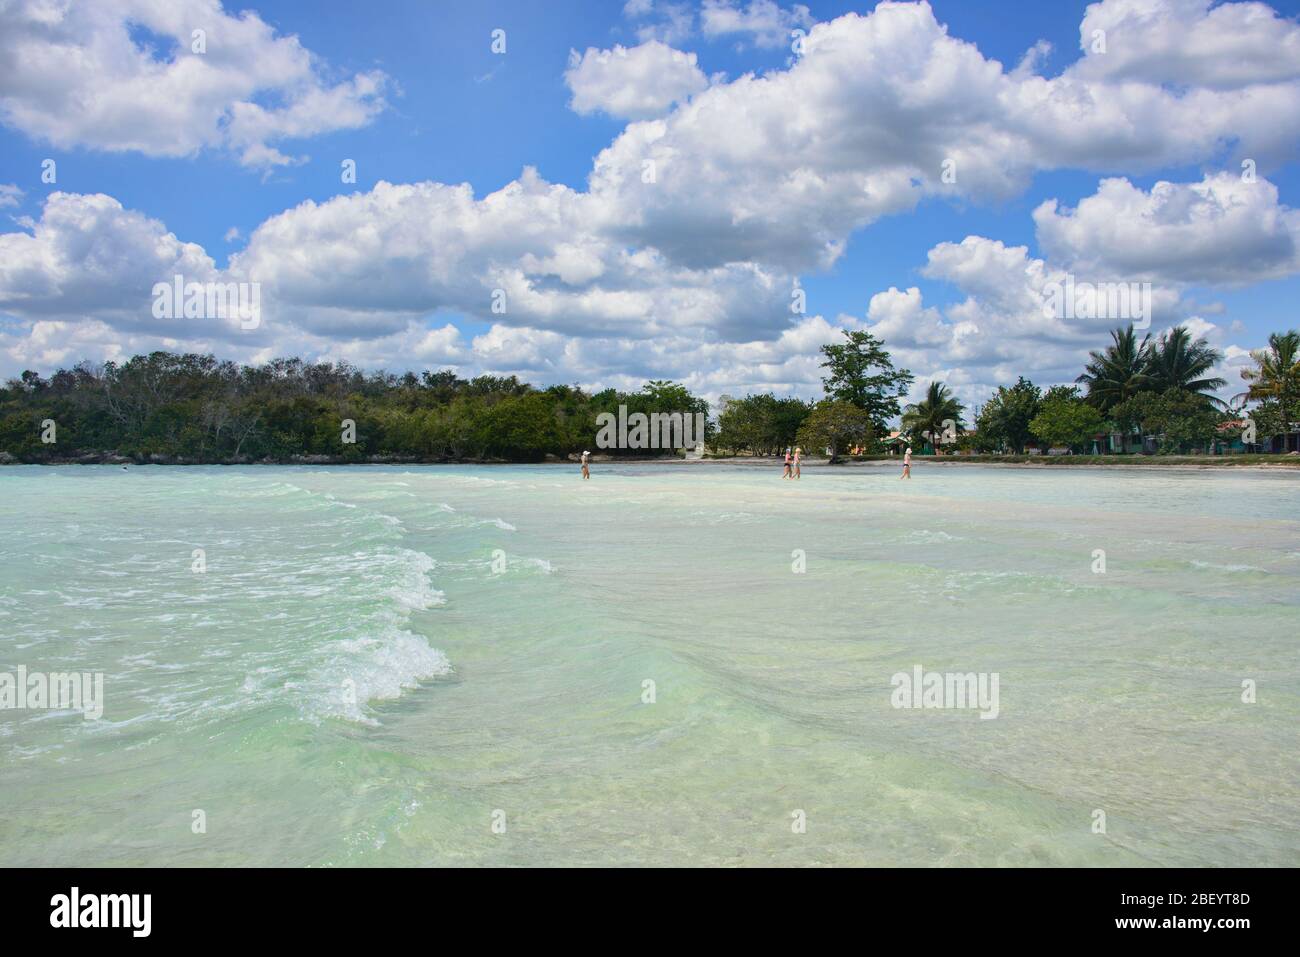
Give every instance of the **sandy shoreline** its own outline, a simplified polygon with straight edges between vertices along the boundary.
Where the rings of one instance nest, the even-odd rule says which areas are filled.
[[[1153,456],[1130,462],[1077,462],[1056,458],[1038,461],[1004,461],[970,460],[959,457],[940,457],[918,456],[913,459],[914,472],[919,473],[930,467],[950,468],[979,467],[1049,471],[1105,470],[1258,471],[1300,472],[1300,455],[1287,460],[1252,463],[1237,461],[1163,461]],[[412,461],[380,455],[369,461],[348,461],[327,456],[313,456],[304,461],[203,462],[170,460],[140,461],[117,455],[95,455],[82,458],[23,463],[11,457],[0,461],[0,466],[38,465],[43,467],[102,466],[145,468],[150,466],[169,467],[218,466],[320,467],[397,466],[412,468],[432,466],[487,466],[544,465],[565,469],[578,467],[578,459],[534,462],[480,461]],[[778,457],[750,457],[687,459],[671,457],[625,457],[593,456],[591,461],[594,469],[608,466],[711,467],[729,467],[781,470],[784,460]],[[825,457],[803,460],[803,468],[819,471],[829,469],[873,469],[901,471],[902,459],[844,460],[831,467]]]
[[[929,467],[982,467],[1047,471],[1091,469],[1140,470],[1228,470],[1300,472],[1300,456],[1293,462],[1263,462],[1256,464],[1241,464],[1233,462],[1165,462],[1153,461],[1117,462],[1024,462],[970,461],[959,458],[932,458],[927,456],[913,458],[913,472],[918,473]],[[598,465],[635,465],[692,466],[727,465],[751,468],[769,468],[780,470],[784,461],[777,457],[739,457],[690,460],[655,458],[634,459],[630,458],[610,459],[594,463]],[[873,468],[901,471],[901,459],[890,460],[844,461],[830,467],[826,459],[806,459],[802,464],[805,469],[860,469]]]

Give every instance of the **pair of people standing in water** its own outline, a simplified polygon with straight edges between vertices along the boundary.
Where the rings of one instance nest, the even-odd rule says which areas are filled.
[[[796,447],[793,451],[793,457],[789,448],[785,451],[783,478],[788,479],[799,479],[801,472],[801,447]]]

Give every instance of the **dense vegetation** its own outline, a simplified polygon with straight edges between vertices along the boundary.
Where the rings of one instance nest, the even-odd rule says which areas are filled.
[[[483,376],[465,381],[449,371],[396,374],[366,373],[349,365],[282,359],[251,368],[205,356],[158,352],[97,368],[82,364],[44,379],[29,371],[0,390],[0,449],[24,461],[64,460],[110,452],[130,459],[196,462],[291,461],[321,457],[345,461],[366,461],[385,457],[415,461],[466,460],[539,461],[549,454],[563,455],[593,448],[597,415],[626,405],[630,412],[707,412],[707,404],[676,383],[655,381],[631,395],[610,390],[591,395],[576,387],[561,385],[539,390],[512,377]],[[54,442],[41,441],[50,434],[43,423],[52,423]]]
[[[0,461],[92,461],[114,456],[137,461],[204,462],[301,461],[537,461],[593,448],[600,413],[708,413],[708,404],[676,382],[652,381],[634,394],[608,390],[593,394],[565,384],[539,389],[512,377],[459,378],[453,371],[395,374],[360,370],[349,365],[281,359],[259,366],[242,366],[203,355],[156,353],[98,367],[84,363],[44,378],[29,370],[0,389]],[[1284,450],[1288,424],[1300,420],[1300,332],[1275,333],[1242,375],[1248,387],[1229,406],[1213,395],[1226,384],[1209,374],[1222,356],[1181,327],[1139,341],[1133,328],[1114,330],[1110,346],[1092,353],[1078,384],[1041,389],[1023,377],[974,409],[970,428],[963,420],[966,410],[943,383],[932,382],[918,403],[901,405],[914,379],[910,371],[895,367],[883,343],[864,331],[845,331],[845,341],[822,346],[825,398],[815,403],[769,393],[724,398],[705,436],[714,453],[769,455],[798,445],[813,453],[874,455],[911,443],[917,452],[950,451],[1020,455],[1029,447],[1109,452],[1098,436],[1122,435],[1125,451],[1152,449],[1170,455],[1230,444],[1244,430],[1223,424],[1248,416],[1256,435],[1245,443],[1249,451]],[[608,449],[614,455],[652,455],[644,450]],[[889,439],[892,421],[899,420],[901,435]]]
[[[1300,332],[1270,335],[1269,348],[1251,353],[1256,367],[1241,373],[1249,387],[1226,404],[1213,394],[1228,383],[1210,373],[1223,357],[1203,339],[1194,339],[1185,327],[1175,327],[1154,340],[1148,335],[1139,341],[1132,326],[1112,331],[1111,345],[1093,353],[1077,382],[1087,390],[1058,385],[1044,393],[1023,377],[1013,387],[1001,387],[975,415],[975,429],[958,443],[975,451],[1022,453],[1029,443],[1088,453],[1098,435],[1114,434],[1166,455],[1208,449],[1218,444],[1244,446],[1246,451],[1267,451],[1273,441],[1284,452],[1290,424],[1300,420],[1300,365],[1297,361]],[[1246,419],[1244,426],[1229,425]]]

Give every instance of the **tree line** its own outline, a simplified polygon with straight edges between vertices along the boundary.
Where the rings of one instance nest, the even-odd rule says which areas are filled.
[[[1110,451],[1110,436],[1119,436],[1119,452],[1148,451],[1172,453],[1209,449],[1226,438],[1243,437],[1241,445],[1257,452],[1276,445],[1283,452],[1296,444],[1292,427],[1300,418],[1300,331],[1271,334],[1268,347],[1251,353],[1254,366],[1241,371],[1246,388],[1226,403],[1215,394],[1228,383],[1211,373],[1224,356],[1180,325],[1156,337],[1138,335],[1131,326],[1111,331],[1111,345],[1093,352],[1075,383],[1042,389],[1023,376],[1013,385],[1000,387],[965,420],[966,410],[944,382],[931,382],[919,402],[901,405],[915,378],[909,370],[895,367],[882,342],[865,331],[844,331],[845,341],[822,346],[825,399],[812,404],[767,394],[724,403],[714,446],[763,454],[794,446],[829,451],[833,460],[847,452],[875,454],[914,445],[916,452],[955,451],[1023,454],[1030,445],[1081,452]],[[889,423],[897,417],[900,425],[891,445]],[[1224,432],[1225,423],[1243,421],[1242,427]]]
[[[958,443],[979,451],[1023,452],[1029,443],[1087,453],[1098,435],[1119,435],[1124,451],[1175,453],[1209,449],[1217,442],[1235,439],[1254,452],[1275,445],[1285,452],[1293,424],[1300,418],[1300,331],[1270,334],[1268,347],[1251,353],[1254,366],[1242,369],[1243,390],[1226,402],[1214,394],[1229,384],[1211,373],[1224,357],[1203,338],[1195,338],[1185,327],[1176,326],[1154,339],[1148,333],[1139,340],[1133,326],[1112,331],[1110,345],[1092,352],[1075,385],[1058,385],[1043,391],[1022,377],[1014,386],[1002,387],[975,413],[973,430]]]
[[[607,389],[593,394],[571,384],[537,388],[512,376],[459,377],[454,371],[366,372],[349,364],[283,359],[249,367],[206,355],[156,352],[98,366],[84,362],[44,378],[30,370],[0,387],[0,461],[93,461],[116,455],[126,460],[204,463],[274,461],[539,461],[592,448],[601,413],[709,413],[709,404],[679,383],[654,379],[634,393]],[[1211,373],[1223,356],[1182,326],[1139,340],[1133,327],[1112,331],[1110,345],[1093,352],[1075,383],[1042,389],[1024,377],[997,390],[965,420],[967,411],[943,382],[930,382],[920,401],[904,405],[915,376],[894,363],[883,342],[863,330],[845,330],[843,341],[822,346],[824,399],[812,401],[766,393],[723,398],[704,438],[715,454],[772,455],[800,445],[809,452],[880,454],[910,443],[917,452],[952,451],[1023,453],[1030,444],[1088,452],[1098,435],[1120,434],[1128,451],[1180,452],[1210,447],[1225,422],[1248,415],[1258,446],[1286,445],[1291,424],[1300,421],[1300,332],[1274,333],[1242,374],[1246,388],[1227,404],[1214,395],[1227,384]],[[607,449],[612,455],[645,455],[644,449]],[[899,434],[890,444],[891,425],[897,420]]]
[[[708,412],[707,403],[677,383],[653,380],[633,394],[609,389],[592,394],[569,384],[540,389],[513,377],[481,376],[465,380],[449,370],[413,373],[366,372],[347,363],[311,363],[292,357],[250,367],[204,355],[159,352],[99,366],[83,363],[44,378],[29,370],[0,389],[0,450],[23,462],[99,459],[110,453],[129,460],[207,463],[273,461],[537,461],[593,448],[597,415],[626,406],[629,413]],[[632,454],[634,450],[609,449],[610,455]]]

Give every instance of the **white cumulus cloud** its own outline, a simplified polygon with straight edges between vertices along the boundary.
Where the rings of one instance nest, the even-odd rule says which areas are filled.
[[[1194,283],[1243,283],[1289,275],[1300,270],[1300,212],[1281,204],[1276,186],[1261,177],[1247,181],[1239,174],[1225,172],[1205,176],[1200,183],[1157,182],[1148,193],[1123,178],[1104,179],[1094,195],[1084,198],[1074,210],[1060,207],[1054,199],[1041,204],[1033,213],[1040,245],[1054,258],[1074,268],[1116,279]]]
[[[66,0],[8,0],[0,5],[0,121],[59,148],[84,147],[111,152],[136,151],[150,156],[181,157],[209,148],[230,149],[247,167],[268,168],[298,161],[275,146],[280,141],[364,126],[385,108],[386,75],[379,71],[362,72],[333,85],[325,79],[318,59],[293,36],[282,36],[252,12],[229,15],[218,0],[122,0],[79,4]]]
[[[813,22],[809,7],[797,3],[784,9],[772,0],[749,0],[748,4],[740,0],[704,0],[700,13],[702,33],[709,38],[733,35],[748,37],[759,47],[770,48],[792,44],[791,32],[797,28],[807,29]]]
[[[707,87],[708,80],[697,64],[697,55],[677,50],[657,40],[651,40],[629,49],[619,45],[607,50],[589,48],[582,54],[571,51],[569,67],[563,76],[572,93],[570,107],[580,114],[602,111],[612,116],[636,120],[662,115],[675,103],[684,101]]]

